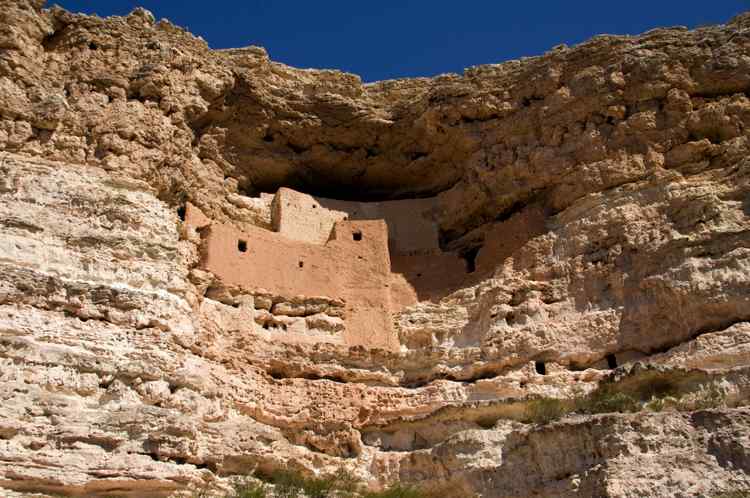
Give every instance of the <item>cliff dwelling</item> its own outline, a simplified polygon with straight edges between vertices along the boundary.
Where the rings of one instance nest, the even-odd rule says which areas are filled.
[[[203,39],[145,10],[104,18],[44,7],[41,0],[12,0],[0,9],[0,295],[0,498],[149,498],[314,496],[279,490],[280,481],[361,484],[357,498],[706,497],[748,496],[750,475],[750,12],[715,27],[655,29],[639,36],[602,35],[574,47],[558,46],[541,56],[466,69],[462,74],[366,83],[355,75],[334,70],[296,69],[275,61],[260,47],[212,50]],[[209,10],[224,24],[226,12],[211,4]]]
[[[185,209],[185,224],[201,234],[201,265],[224,285],[235,287],[256,297],[253,308],[255,329],[271,330],[279,334],[281,340],[308,342],[329,342],[373,348],[397,349],[399,343],[394,330],[393,314],[422,300],[440,296],[464,283],[475,271],[477,250],[469,257],[456,251],[444,252],[439,245],[439,235],[435,214],[439,207],[437,197],[373,202],[359,202],[321,198],[283,187],[274,194],[263,194],[255,199],[267,226],[245,226],[241,229],[208,219],[197,207],[188,203]]]

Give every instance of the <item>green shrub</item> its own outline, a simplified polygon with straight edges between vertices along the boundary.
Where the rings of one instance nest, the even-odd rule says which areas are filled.
[[[586,396],[576,400],[576,411],[580,413],[590,414],[609,413],[624,413],[638,411],[640,408],[640,403],[633,397],[625,393],[617,391],[610,386],[606,385],[602,385]]]
[[[679,390],[677,385],[672,380],[657,377],[641,384],[637,390],[638,394],[641,400],[659,399],[669,397],[677,397]]]
[[[676,398],[669,396],[666,397],[654,397],[645,404],[644,407],[647,410],[654,412],[661,412],[669,408],[677,409],[680,401]]]
[[[308,487],[316,494],[316,498],[320,496],[325,497],[325,490],[321,482],[319,484],[315,478],[309,479],[296,472],[285,470],[280,470],[274,472],[270,477],[271,482],[275,485],[275,495],[279,498],[297,498],[303,495]]]
[[[264,483],[248,482],[243,482],[235,485],[234,488],[234,498],[269,498],[269,492],[267,487]]]
[[[738,491],[733,491],[722,493],[713,497],[714,498],[750,498],[750,490],[736,490]]]
[[[359,480],[345,469],[341,468],[331,476],[335,482],[334,486],[338,492],[337,497],[346,498],[353,496],[361,492],[362,486]]]
[[[713,383],[710,387],[702,387],[689,401],[689,408],[696,410],[725,407],[727,394]]]
[[[276,498],[299,498],[303,496],[310,498],[342,498],[352,496],[359,490],[360,486],[356,479],[343,469],[334,474],[320,477],[306,477],[296,471],[284,470],[276,471],[269,476],[269,480],[274,484]]]
[[[542,424],[545,424],[556,420],[562,417],[567,411],[566,407],[563,401],[553,398],[542,398],[540,399],[532,400],[527,404],[524,415],[526,421]]]

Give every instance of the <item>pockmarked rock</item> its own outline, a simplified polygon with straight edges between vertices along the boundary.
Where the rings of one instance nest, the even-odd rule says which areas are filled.
[[[69,12],[38,0],[0,1],[0,496],[171,497],[229,493],[235,482],[285,471],[322,477],[343,471],[373,490],[401,482],[434,497],[610,497],[739,496],[750,489],[750,36],[748,13],[719,26],[657,29],[638,36],[599,36],[574,47],[558,46],[541,56],[466,69],[462,74],[368,83],[340,71],[295,69],[273,61],[260,46],[212,51],[203,40],[144,9],[106,19]]]

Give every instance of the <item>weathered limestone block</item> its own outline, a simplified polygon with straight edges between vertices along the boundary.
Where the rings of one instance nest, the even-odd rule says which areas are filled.
[[[112,178],[96,167],[61,167],[52,163],[15,156],[4,156],[5,183],[13,187],[2,194],[0,206],[0,274],[0,303],[24,303],[48,309],[61,310],[84,319],[106,320],[139,328],[158,327],[188,341],[194,330],[187,302],[188,286],[176,229],[175,216],[149,192],[149,187],[141,182]]]

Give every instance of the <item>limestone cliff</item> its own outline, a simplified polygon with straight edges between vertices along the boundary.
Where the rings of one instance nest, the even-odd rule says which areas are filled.
[[[449,497],[599,497],[740,496],[750,485],[750,14],[716,27],[658,29],[636,37],[600,36],[575,47],[558,46],[543,56],[467,69],[464,74],[364,84],[353,74],[292,68],[271,61],[261,47],[211,51],[203,41],[142,9],[107,19],[69,13],[37,0],[0,0],[0,496],[189,496],[199,489],[223,492],[240,475],[262,476],[283,468],[317,476],[343,468],[374,489],[400,480]],[[297,270],[277,286],[269,272],[232,273],[210,243],[225,232],[244,254],[259,240],[278,241],[287,231],[300,240],[283,244]],[[282,186],[298,191],[321,225],[283,225]],[[339,280],[286,284],[324,261],[343,270]],[[361,219],[381,238],[359,253]]]

